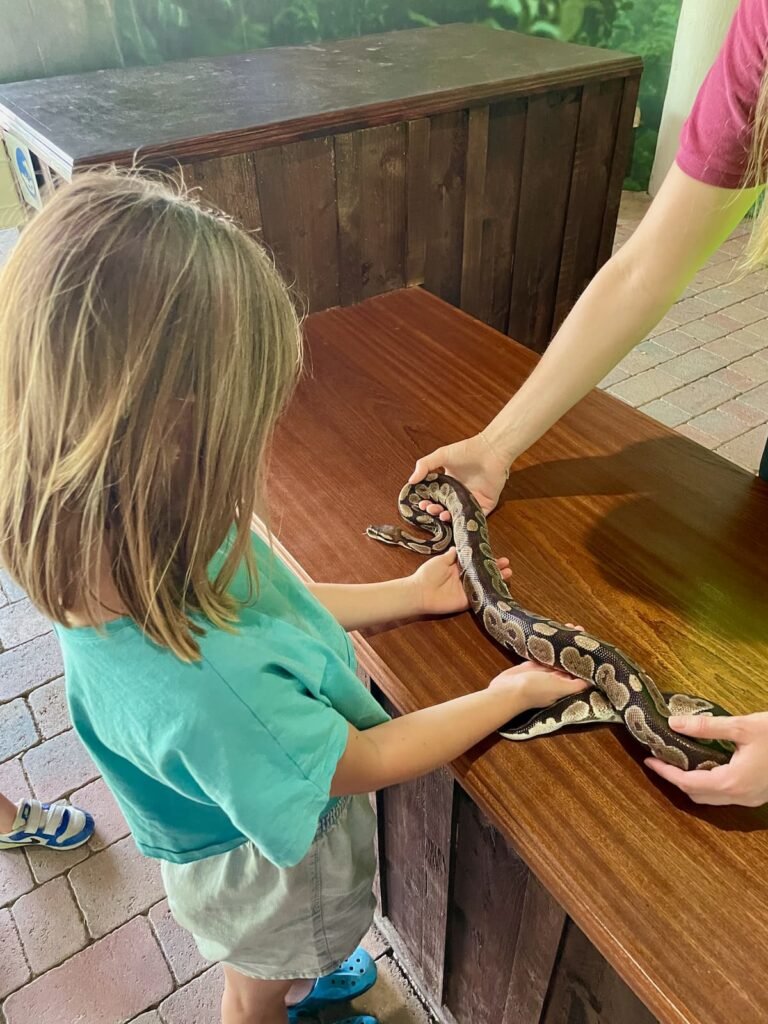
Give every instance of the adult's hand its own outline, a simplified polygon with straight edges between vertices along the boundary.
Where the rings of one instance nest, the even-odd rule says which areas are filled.
[[[485,513],[489,514],[495,507],[508,477],[508,466],[481,433],[464,440],[439,448],[418,460],[409,482],[416,483],[422,480],[430,473],[444,469],[446,473],[463,483],[472,493]],[[450,519],[450,514],[439,504],[422,502],[422,508],[446,521]]]
[[[675,731],[697,739],[716,739],[733,741],[737,748],[729,763],[706,771],[683,771],[653,758],[645,760],[647,766],[683,791],[696,803],[714,805],[734,804],[754,808],[768,802],[768,711],[744,716],[725,717],[721,716],[672,716],[668,722]]]

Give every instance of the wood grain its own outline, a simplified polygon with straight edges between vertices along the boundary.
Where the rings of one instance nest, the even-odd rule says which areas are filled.
[[[462,1022],[479,1021],[488,1022],[501,1020],[506,1002],[510,976],[521,925],[529,870],[464,791],[458,788],[456,846],[454,855],[452,895],[446,942],[447,958],[445,1004],[456,1020]]]
[[[428,166],[430,137],[430,121],[427,117],[407,122],[407,213],[406,236],[407,240],[406,269],[406,284],[410,286],[423,284],[425,273],[428,226],[427,222],[428,180],[425,170]]]
[[[631,130],[617,132],[614,142],[614,151],[607,193],[607,200],[603,217],[603,226],[596,270],[611,257],[621,197],[621,185],[628,171],[633,137]],[[631,75],[623,80],[622,102],[619,117],[619,123],[628,127],[633,124],[640,84],[640,75]]]
[[[232,156],[190,163],[182,166],[180,172],[183,182],[193,194],[198,193],[202,201],[229,215],[236,209],[238,222],[249,231],[260,231],[262,224],[255,162],[252,154],[240,154]]]
[[[618,122],[624,85],[620,80],[601,83],[590,83],[583,88],[562,249],[552,332],[557,330],[592,277],[597,266],[616,140],[616,126]]]
[[[379,820],[379,831],[384,836],[383,849],[382,875],[386,880],[386,899],[382,910],[394,925],[416,963],[421,963],[425,921],[424,902],[425,863],[424,858],[424,824],[426,780],[422,778],[408,784],[390,787],[378,796]],[[394,717],[398,710],[384,697],[380,697],[382,705]]]
[[[566,926],[562,952],[555,971],[551,989],[541,1024],[573,1024],[578,1021],[593,1024],[656,1024],[656,1018],[642,1004],[638,998],[608,965],[580,930],[570,920]],[[538,1019],[521,1017],[519,1020]]]
[[[481,107],[469,111],[467,131],[466,176],[466,196],[464,213],[462,266],[460,299],[461,309],[482,320],[480,292],[485,275],[483,261],[483,242],[485,219],[485,188],[487,169],[489,119],[489,107]]]
[[[382,853],[384,889],[381,910],[397,930],[398,936],[407,949],[418,973],[421,989],[435,1007],[442,1006],[445,974],[445,940],[449,907],[449,872],[452,854],[454,778],[446,768],[414,782],[384,790],[377,795],[379,826],[379,848]],[[393,717],[400,712],[374,685],[373,693]]]
[[[522,1021],[539,1022],[550,985],[552,974],[566,923],[566,917],[563,910],[532,873],[528,872],[521,920],[503,1015],[499,1018],[502,1024],[518,1024]],[[622,1024],[636,1024],[630,1018],[622,1019]]]
[[[471,111],[469,125],[467,187],[464,230],[464,247],[460,304],[463,311],[506,333],[509,313],[514,240],[521,197],[522,172],[527,104],[525,100],[512,100]]]
[[[427,226],[426,255],[424,285],[432,293],[455,305],[460,303],[462,267],[462,240],[464,220],[468,121],[468,111],[462,110],[433,117],[430,124],[428,165],[424,170],[428,177],[427,198],[425,214]]]
[[[522,198],[515,241],[509,326],[509,334],[536,351],[543,352],[551,339],[563,241],[571,184],[571,177],[581,97],[578,91],[532,97],[528,103],[521,189]]]
[[[528,607],[567,621],[579,621],[638,660],[664,689],[696,691],[742,713],[768,708],[768,530],[768,487],[745,472],[604,393],[593,393],[518,462],[490,527],[493,545],[512,559],[513,591]],[[663,1024],[729,1024],[768,1018],[768,817],[763,810],[697,807],[646,773],[640,749],[616,729],[595,729],[519,744],[493,740],[452,765],[460,784],[595,946]],[[418,455],[481,428],[536,364],[534,354],[425,293],[413,288],[312,317],[306,326],[314,376],[303,383],[275,441],[272,478],[273,526],[288,549],[315,578],[366,581],[411,573],[420,560],[407,552],[375,544],[362,535],[367,523],[396,521],[395,497]],[[366,668],[398,709],[407,712],[481,687],[509,662],[467,615],[413,623],[365,637],[359,652]]]
[[[425,984],[437,1007],[444,1004],[446,967],[446,936],[450,911],[450,890],[455,832],[455,784],[451,774],[446,768],[430,775],[425,779],[424,836],[424,894],[423,905],[424,921],[420,965]]]
[[[343,306],[405,285],[406,223],[406,125],[400,124],[338,135],[334,137],[337,196],[340,280],[340,301]]]
[[[74,166],[109,161],[132,164],[135,154],[144,159],[223,156],[324,134],[398,122],[441,113],[511,95],[639,72],[639,57],[493,30],[478,25],[456,25],[355,38],[321,46],[278,48],[220,58],[198,58],[148,67],[126,68],[59,77],[54,88],[46,79],[0,85],[0,126],[14,131],[39,155],[67,177]]]
[[[298,284],[299,294],[305,296],[310,310],[323,309],[339,303],[339,283],[335,173],[333,139],[321,138],[261,151],[253,155],[257,174],[260,207],[265,240],[274,252],[280,269],[291,285]]]

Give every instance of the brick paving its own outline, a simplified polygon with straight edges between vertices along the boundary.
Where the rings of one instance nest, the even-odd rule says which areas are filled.
[[[87,847],[63,855],[38,849],[0,853],[0,1024],[217,1024],[221,973],[202,959],[188,936],[172,920],[162,891],[157,863],[139,857],[118,808],[71,730],[63,695],[62,664],[53,633],[19,590],[0,572],[0,790],[13,800],[31,794],[47,800],[65,796],[95,813],[97,832]],[[680,301],[650,336],[602,384],[608,391],[753,472],[768,431],[768,270],[736,277],[747,230],[741,227],[709,262]],[[361,1006],[387,1024],[411,1024],[428,1020],[399,970],[385,941],[374,933],[367,941],[380,963],[380,981]],[[630,194],[623,204],[616,246],[627,241],[648,201]],[[0,261],[13,242],[12,234],[0,232]]]
[[[678,302],[644,342],[634,349],[600,385],[608,392],[753,473],[757,471],[768,432],[768,268],[744,276],[741,263],[750,228],[746,221],[707,263]],[[616,238],[616,250],[627,241],[648,206],[648,196],[625,193]]]

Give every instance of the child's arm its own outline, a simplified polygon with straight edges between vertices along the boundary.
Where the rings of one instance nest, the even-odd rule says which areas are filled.
[[[309,589],[346,630],[356,630],[398,620],[430,614],[446,614],[466,610],[468,603],[461,584],[455,548],[424,563],[409,577],[373,584],[309,584]],[[505,579],[511,576],[507,559],[499,559],[498,564]]]
[[[423,775],[455,759],[517,715],[531,708],[547,706],[561,697],[584,690],[586,684],[563,673],[527,662],[503,672],[492,681],[486,690],[470,694],[393,720],[361,732],[350,725],[347,747],[337,767],[331,789],[332,797],[370,792]]]

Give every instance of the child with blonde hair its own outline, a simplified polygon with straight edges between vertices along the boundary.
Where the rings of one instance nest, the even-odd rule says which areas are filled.
[[[250,530],[252,516],[264,506],[265,459],[272,431],[301,366],[301,331],[285,288],[263,248],[229,220],[205,210],[168,183],[116,172],[95,172],[61,187],[23,233],[0,278],[0,560],[54,624],[64,653],[68,702],[74,726],[114,794],[142,853],[159,859],[172,913],[193,934],[203,955],[224,965],[223,1024],[284,1024],[363,993],[375,981],[375,966],[357,945],[371,924],[374,820],[367,793],[418,776],[452,760],[517,714],[583,688],[583,683],[528,663],[509,669],[476,693],[391,721],[358,679],[347,631],[414,616],[462,611],[466,606],[454,552],[429,560],[408,578],[367,585],[303,585]],[[373,1020],[358,1014],[348,1024]]]

